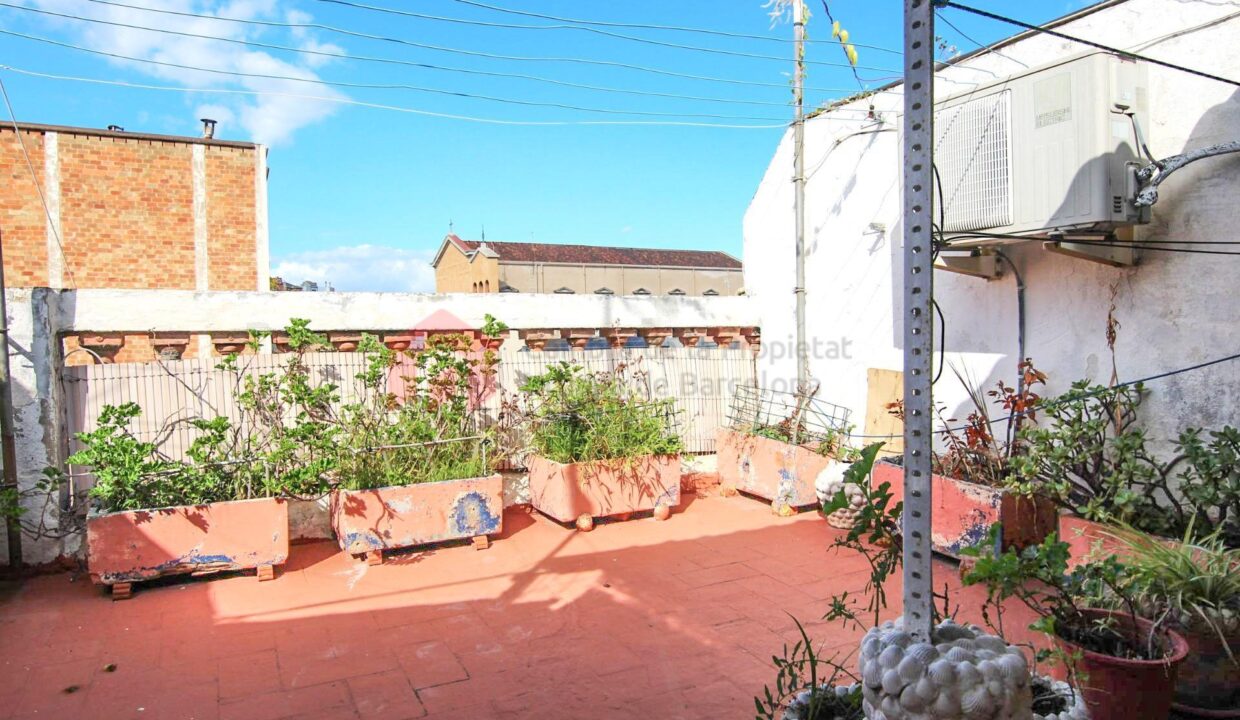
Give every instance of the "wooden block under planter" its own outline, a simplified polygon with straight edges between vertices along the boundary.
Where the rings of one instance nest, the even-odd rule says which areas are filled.
[[[490,476],[360,490],[335,490],[331,502],[331,523],[341,549],[352,555],[374,554],[389,550],[497,534],[502,530],[503,500],[503,479],[498,473]]]
[[[636,512],[653,511],[659,506],[676,507],[680,502],[680,455],[655,455],[567,464],[559,463],[538,455],[531,455],[526,462],[529,478],[531,506],[562,523],[576,522],[583,518],[613,517]]]
[[[835,460],[804,446],[796,445],[727,428],[718,428],[717,433],[717,468],[721,485],[725,493],[730,490],[738,490],[769,500],[777,512],[782,508],[801,508],[819,505],[814,483],[819,474]]]
[[[993,523],[1001,523],[1000,547],[1004,550],[1010,547],[1020,548],[1039,543],[1056,528],[1056,507],[1044,498],[1030,499],[1005,490],[934,474],[931,489],[932,511],[931,530],[933,551],[959,559],[961,550],[984,542]],[[903,467],[889,462],[875,463],[872,475],[872,488],[889,482],[893,504],[904,500]]]
[[[287,561],[289,551],[287,502],[276,497],[247,500],[220,502],[201,505],[106,513],[92,512],[86,520],[88,568],[93,582],[109,585],[137,582],[175,574],[199,574],[282,565]]]

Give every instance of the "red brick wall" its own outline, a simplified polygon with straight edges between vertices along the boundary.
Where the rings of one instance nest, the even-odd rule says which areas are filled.
[[[255,179],[256,165],[254,151],[223,147],[207,147],[206,154],[209,290],[257,290],[255,226]]]
[[[192,143],[59,132],[58,141],[61,238],[64,246],[63,281],[65,287],[196,289],[195,266]],[[252,290],[256,288],[255,149],[209,145],[205,147],[208,250],[208,290]],[[11,128],[0,128],[0,228],[4,232],[5,268],[9,284],[14,287],[48,285],[46,222],[43,208]],[[43,132],[22,132],[40,183],[45,186]]]
[[[19,144],[17,134],[10,128],[0,131],[0,230],[3,240],[5,279],[13,287],[45,285],[47,281],[46,215]],[[22,137],[40,184],[44,183],[43,133],[23,132]]]

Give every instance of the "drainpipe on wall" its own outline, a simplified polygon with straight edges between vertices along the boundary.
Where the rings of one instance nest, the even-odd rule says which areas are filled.
[[[2,445],[3,485],[4,492],[14,494],[16,503],[18,491],[14,427],[14,411],[12,393],[12,383],[9,365],[9,340],[3,264],[3,238],[0,232],[0,441]],[[20,521],[17,516],[10,516],[5,519],[9,569],[13,574],[20,574],[23,564],[22,543]]]

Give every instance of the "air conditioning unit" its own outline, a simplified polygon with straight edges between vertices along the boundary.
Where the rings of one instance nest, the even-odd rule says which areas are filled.
[[[1149,209],[1135,206],[1136,170],[1146,164],[1139,154],[1138,128],[1148,129],[1146,65],[1104,52],[1093,52],[1029,70],[939,101],[935,113],[935,164],[941,183],[945,235],[957,245],[994,242],[985,238],[968,238],[969,233],[1010,234],[1034,237],[1057,231],[1068,233],[1108,233],[1120,227],[1149,222]]]

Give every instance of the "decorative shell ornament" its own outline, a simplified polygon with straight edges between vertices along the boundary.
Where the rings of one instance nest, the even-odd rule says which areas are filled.
[[[936,627],[929,642],[919,642],[903,631],[901,621],[895,621],[870,630],[865,637],[858,662],[865,667],[862,692],[865,705],[889,720],[1034,720],[1028,663],[1022,651],[984,633],[980,628],[947,622]],[[1085,720],[1077,717],[1060,717],[1053,720]]]
[[[856,519],[865,503],[864,491],[859,485],[845,480],[845,474],[849,465],[839,461],[831,460],[815,479],[815,488],[819,501],[824,504],[832,501],[840,491],[843,491],[850,505],[827,515],[827,524],[839,529],[850,529],[855,525]]]
[[[809,720],[811,692],[807,689],[800,692],[788,705],[785,710],[781,720]],[[858,686],[854,684],[833,686],[826,684],[822,684],[819,691],[823,694],[833,694],[835,698],[842,699],[855,692]],[[818,718],[813,720],[846,720],[842,717],[832,717],[818,712]]]

